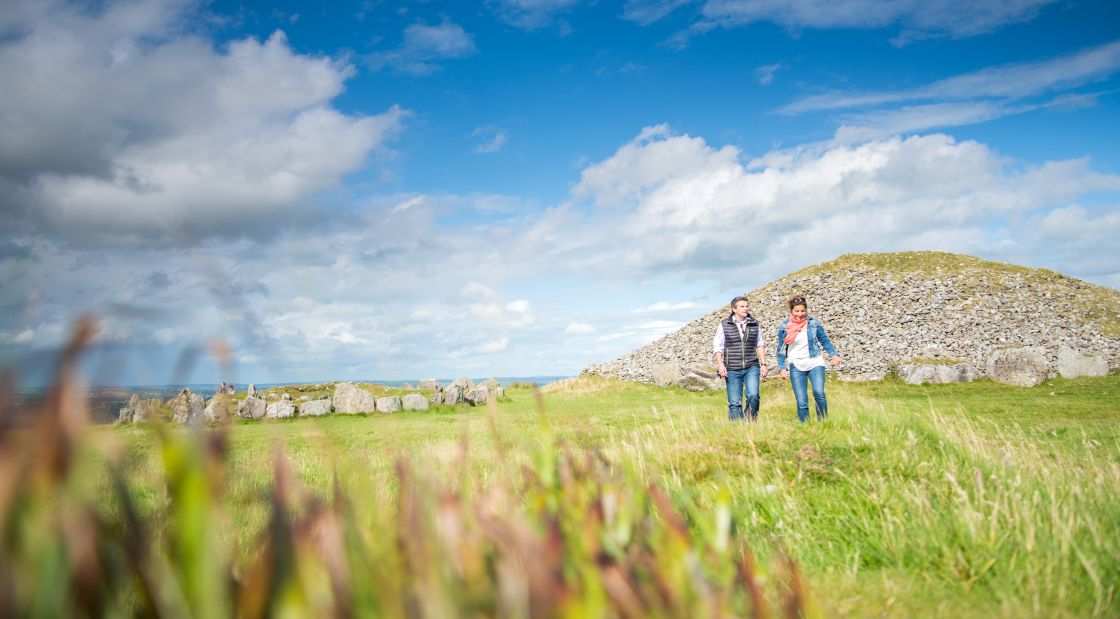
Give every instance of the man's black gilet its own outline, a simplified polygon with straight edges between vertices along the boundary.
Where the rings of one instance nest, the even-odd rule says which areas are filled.
[[[724,364],[728,370],[742,370],[758,364],[757,348],[756,347],[760,325],[752,316],[748,315],[745,319],[745,326],[744,331],[746,342],[740,335],[732,315],[721,322],[724,336]]]

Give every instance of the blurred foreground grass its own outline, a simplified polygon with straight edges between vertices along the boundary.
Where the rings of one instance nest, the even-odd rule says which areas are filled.
[[[3,616],[118,615],[196,616],[887,616],[1120,616],[1120,378],[1057,380],[1029,390],[987,383],[918,388],[893,382],[829,385],[831,420],[798,425],[786,382],[764,384],[761,422],[749,425],[726,422],[723,396],[588,379],[546,391],[539,402],[529,388],[512,388],[508,400],[488,409],[235,423],[229,428],[83,427],[79,403],[67,398],[66,370],[40,428],[5,430],[0,483],[0,603]]]

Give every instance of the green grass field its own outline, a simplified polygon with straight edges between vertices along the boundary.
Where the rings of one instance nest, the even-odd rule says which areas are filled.
[[[124,522],[129,499],[139,522],[148,523],[152,553],[168,564],[152,572],[178,584],[162,595],[195,616],[261,610],[310,614],[345,603],[357,615],[582,616],[866,616],[1059,617],[1120,616],[1120,377],[1053,381],[1029,390],[989,383],[917,387],[899,383],[829,384],[830,420],[799,425],[787,382],[764,383],[760,423],[728,423],[723,395],[587,379],[544,392],[539,403],[531,389],[514,387],[497,406],[387,415],[345,416],[233,424],[219,457],[184,428],[102,427],[85,436],[64,500],[87,505],[106,523]],[[130,614],[145,606],[135,574],[107,592]],[[319,513],[333,514],[342,560],[321,548]],[[126,492],[114,491],[109,468],[119,470]],[[553,569],[534,577],[535,557]],[[32,561],[10,546],[4,551],[15,561]],[[229,601],[207,606],[206,595]]]

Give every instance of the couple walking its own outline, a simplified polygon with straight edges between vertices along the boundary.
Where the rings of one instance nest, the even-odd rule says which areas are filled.
[[[760,380],[769,374],[761,325],[750,313],[748,299],[744,296],[738,296],[731,300],[731,314],[718,325],[713,338],[714,356],[719,374],[725,379],[728,398],[729,418],[733,420],[747,418],[756,421],[759,409]],[[781,378],[789,377],[795,396],[798,417],[801,422],[809,420],[808,407],[807,382],[811,384],[818,419],[827,417],[827,402],[825,394],[825,363],[821,348],[830,355],[833,365],[838,365],[842,360],[829,339],[822,324],[807,313],[807,302],[803,296],[795,296],[789,300],[790,315],[779,325],[777,337],[777,362]],[[746,411],[742,405],[745,397]]]

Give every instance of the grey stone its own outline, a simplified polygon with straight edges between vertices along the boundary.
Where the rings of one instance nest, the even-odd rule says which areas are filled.
[[[172,420],[177,423],[191,423],[201,419],[205,406],[205,402],[202,396],[191,392],[189,388],[183,388],[177,396],[169,400],[167,403],[171,408],[172,414]]]
[[[1068,346],[1060,346],[1057,361],[1057,371],[1060,376],[1067,378],[1104,376],[1108,374],[1108,363],[1106,358],[1100,355],[1083,353]]]
[[[439,385],[437,380],[433,378],[428,378],[420,380],[419,384],[418,389],[422,391],[435,390],[439,390]]]
[[[343,382],[336,385],[333,400],[335,412],[344,414],[367,413],[376,411],[375,397],[370,393],[348,382]]]
[[[203,412],[203,420],[208,423],[223,423],[229,420],[236,412],[236,404],[228,392],[217,394],[207,402],[206,406]]]
[[[267,405],[266,410],[266,418],[286,418],[295,416],[296,412],[296,407],[289,397],[286,399],[282,398],[276,401]]]
[[[385,413],[394,413],[400,411],[402,407],[402,401],[400,396],[394,395],[376,398],[376,408],[378,412]]]
[[[468,378],[462,377],[454,380],[451,384],[451,386],[457,386],[461,388],[464,393],[474,386],[473,382]]]
[[[978,376],[976,368],[968,364],[907,364],[897,367],[897,374],[901,379],[910,384],[942,384],[968,382],[975,380]]]
[[[265,416],[267,408],[267,404],[264,399],[255,396],[253,397],[248,397],[238,405],[237,413],[239,417],[251,419],[260,419]]]
[[[464,399],[473,406],[485,404],[488,402],[491,396],[490,390],[481,384],[471,387],[464,395]]]
[[[459,384],[453,383],[443,390],[442,399],[441,403],[444,405],[451,406],[458,404],[465,401],[465,393],[464,388]]]
[[[1006,384],[1024,387],[1036,386],[1048,378],[1050,369],[1049,360],[1042,347],[1020,347],[1016,348],[999,349],[993,352],[989,358],[987,368],[987,375],[993,380]]]
[[[425,411],[429,409],[429,402],[424,396],[418,393],[413,393],[402,396],[401,401],[403,410],[418,410]]]
[[[124,423],[136,423],[154,420],[159,417],[160,409],[165,405],[158,399],[141,399],[138,394],[132,394],[127,402],[125,407],[121,408],[119,412],[118,421]]]
[[[691,391],[697,392],[724,389],[724,383],[722,379],[718,380],[713,380],[697,374],[690,373],[675,380],[673,385]]]
[[[493,378],[487,378],[479,383],[478,386],[481,386],[487,389],[488,391],[493,392],[498,389],[501,389],[501,386],[500,382]]]
[[[299,409],[300,416],[319,416],[331,413],[331,399],[320,399],[318,400],[309,400],[300,404]]]
[[[254,397],[256,394],[255,384],[250,383],[247,388],[247,397]]]
[[[679,364],[670,362],[656,364],[650,369],[651,382],[658,386],[665,387],[673,384],[685,374]]]

